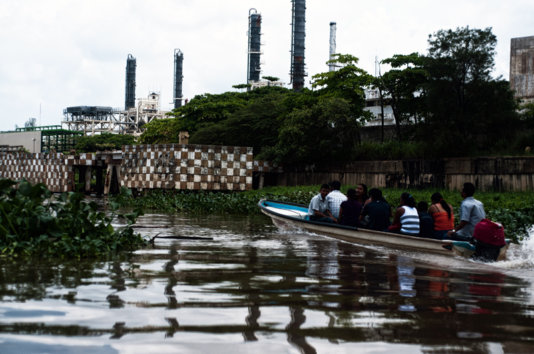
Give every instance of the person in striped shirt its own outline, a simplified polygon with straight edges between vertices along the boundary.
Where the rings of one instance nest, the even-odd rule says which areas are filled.
[[[391,231],[396,231],[406,235],[414,236],[418,236],[420,231],[420,225],[419,216],[418,212],[416,208],[416,202],[414,198],[411,194],[405,192],[401,194],[400,201],[400,205],[397,209],[395,213],[392,226],[396,226],[396,228],[390,228]]]

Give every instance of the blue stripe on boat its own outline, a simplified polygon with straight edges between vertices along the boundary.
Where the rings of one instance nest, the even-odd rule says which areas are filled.
[[[264,204],[262,205],[267,206],[281,209],[290,210],[295,210],[304,212],[308,212],[308,208],[298,206],[279,203],[268,201],[266,201],[262,203]]]

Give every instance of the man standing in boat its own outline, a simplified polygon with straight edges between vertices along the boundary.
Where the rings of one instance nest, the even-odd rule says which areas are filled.
[[[344,194],[340,192],[341,184],[339,181],[335,180],[330,183],[331,192],[327,195],[326,199],[327,203],[327,209],[335,219],[333,221],[338,222],[341,203],[347,200],[347,198]]]
[[[326,198],[330,191],[330,188],[328,184],[323,184],[320,189],[319,193],[313,197],[309,205],[308,214],[310,220],[314,221],[331,222],[335,222],[334,217],[329,212]]]
[[[461,204],[460,213],[460,222],[456,229],[447,233],[448,237],[454,240],[467,241],[471,241],[475,226],[475,225],[485,218],[485,211],[483,205],[483,203],[478,200],[474,199],[475,187],[472,183],[466,182],[463,187],[461,194],[464,199]]]

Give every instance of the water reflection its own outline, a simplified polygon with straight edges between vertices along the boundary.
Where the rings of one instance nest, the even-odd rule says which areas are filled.
[[[159,233],[200,237],[204,239],[162,240],[128,257],[107,262],[47,262],[40,260],[19,264],[4,262],[0,267],[0,345],[10,349],[15,342],[40,351],[55,351],[47,344],[52,337],[56,345],[74,348],[73,338],[83,338],[87,352],[102,345],[121,351],[146,351],[146,345],[164,340],[167,346],[180,344],[185,351],[216,349],[221,352],[292,350],[307,353],[359,350],[379,346],[382,351],[396,350],[401,342],[408,351],[456,352],[461,351],[485,352],[496,346],[504,352],[530,350],[534,344],[533,306],[530,281],[508,275],[497,268],[478,267],[476,263],[467,263],[460,268],[420,262],[416,256],[366,249],[316,236],[296,233],[280,233],[264,218],[233,218],[227,217],[189,218],[182,216],[148,215],[142,221],[149,236]]]

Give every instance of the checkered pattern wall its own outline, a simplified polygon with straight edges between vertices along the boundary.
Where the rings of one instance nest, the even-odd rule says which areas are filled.
[[[25,179],[32,183],[44,183],[52,192],[63,192],[72,191],[74,187],[74,173],[72,167],[66,164],[63,154],[58,153],[48,154],[38,153],[34,154],[19,152],[0,153],[0,177],[15,180]]]
[[[169,144],[165,145],[139,145],[123,147],[123,157],[120,174],[120,184],[128,188],[147,189],[213,190],[248,190],[252,188],[252,174],[254,169],[252,148],[203,145],[190,145]]]
[[[89,153],[82,153],[78,155],[75,155],[77,156],[71,155],[65,156],[65,163],[70,166],[94,166],[96,165],[97,157],[100,157],[104,154],[100,153],[99,154]]]
[[[215,190],[248,190],[252,188],[253,172],[270,172],[277,170],[266,161],[253,161],[253,149],[249,147],[229,147],[225,146],[167,144],[169,145],[146,145],[124,146],[122,152],[102,153],[83,153],[78,155],[13,153],[13,152],[0,153],[0,177],[18,180],[24,178],[34,183],[42,182],[55,192],[74,191],[74,166],[104,166],[108,164],[120,165],[119,184],[128,188],[145,189]]]

